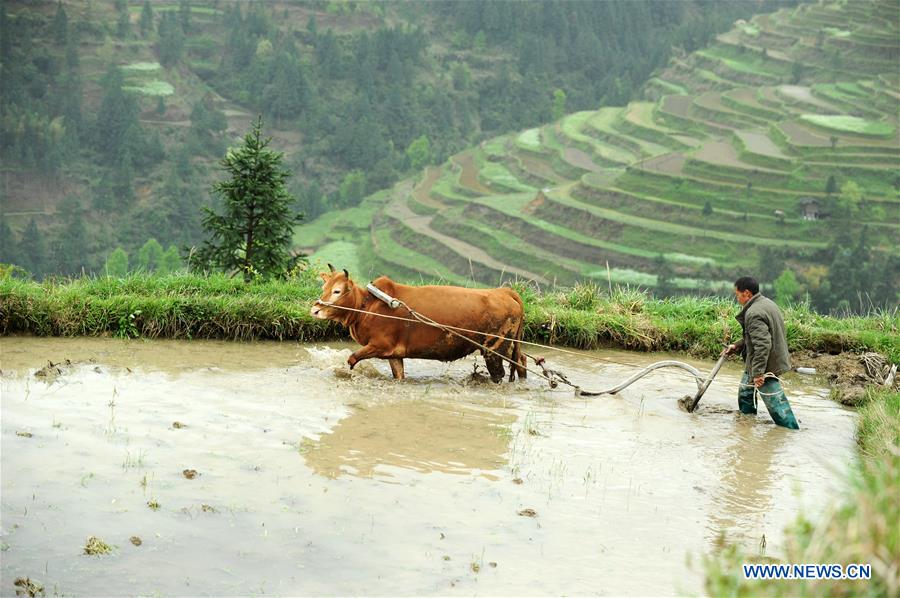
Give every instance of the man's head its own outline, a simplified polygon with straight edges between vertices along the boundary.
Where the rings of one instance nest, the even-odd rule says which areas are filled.
[[[738,279],[734,282],[735,296],[740,305],[745,305],[755,295],[759,292],[759,284],[757,280],[751,277],[744,276]]]

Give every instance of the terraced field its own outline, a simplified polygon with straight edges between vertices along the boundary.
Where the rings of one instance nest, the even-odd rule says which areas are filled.
[[[806,220],[800,206],[815,198],[826,217],[836,198],[826,191],[826,180],[834,175],[838,189],[852,179],[866,200],[854,218],[867,225],[876,251],[896,252],[900,226],[900,136],[898,124],[900,81],[895,65],[900,52],[900,9],[896,0],[860,0],[845,3],[805,4],[740,23],[703,51],[676,60],[646,83],[646,100],[566,115],[560,121],[487,141],[426,170],[417,180],[400,183],[385,197],[368,198],[360,208],[372,216],[356,231],[362,241],[355,261],[368,277],[383,273],[398,277],[490,286],[513,279],[529,279],[544,286],[587,280],[679,288],[686,292],[721,289],[741,273],[757,271],[766,251],[811,267],[825,259],[823,251],[839,227],[826,220]],[[313,237],[316,245],[333,254],[346,251],[348,230],[313,224],[298,229],[298,238]]]

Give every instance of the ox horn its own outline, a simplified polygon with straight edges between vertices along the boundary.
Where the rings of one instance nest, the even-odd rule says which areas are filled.
[[[330,270],[330,272],[334,273],[335,271],[335,269],[333,265],[329,263],[327,264]]]
[[[346,278],[349,279],[349,274],[347,270],[348,269],[343,269],[343,272]]]

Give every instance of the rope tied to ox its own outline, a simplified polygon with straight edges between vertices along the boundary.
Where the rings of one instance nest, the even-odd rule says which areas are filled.
[[[370,293],[393,309],[404,307],[413,318],[377,313],[365,310],[338,305],[333,301],[316,300],[316,304],[328,307],[390,319],[420,323],[441,329],[474,345],[484,352],[492,354],[507,362],[514,367],[523,367],[528,371],[547,381],[551,388],[556,388],[560,383],[573,388],[576,396],[590,397],[608,394],[614,395],[633,383],[655,370],[666,367],[673,367],[686,371],[697,385],[697,392],[690,404],[686,405],[687,411],[693,411],[702,396],[710,385],[725,359],[726,353],[722,352],[709,377],[705,378],[696,368],[683,362],[672,360],[665,360],[651,364],[616,386],[600,391],[588,391],[573,383],[561,372],[548,368],[545,359],[522,352],[527,358],[532,359],[543,371],[538,371],[519,364],[498,352],[461,333],[462,332],[489,337],[497,338],[577,355],[581,354],[538,343],[514,339],[504,336],[440,323],[425,315],[418,312],[401,300],[390,296],[371,284],[366,287]],[[684,400],[690,400],[691,396],[686,396]]]

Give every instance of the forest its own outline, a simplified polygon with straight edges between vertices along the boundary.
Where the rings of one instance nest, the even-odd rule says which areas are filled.
[[[299,2],[277,3],[206,2],[86,2],[80,5],[4,1],[0,6],[0,115],[3,233],[0,261],[21,263],[35,276],[100,271],[113,248],[122,247],[139,267],[156,268],[156,260],[145,261],[136,254],[151,238],[164,247],[187,248],[200,242],[200,206],[210,202],[208,190],[228,141],[221,97],[265,118],[271,128],[296,133],[301,141],[287,149],[297,210],[309,220],[336,208],[356,205],[364,196],[482,139],[550,120],[555,114],[630,99],[651,71],[665,64],[673,47],[691,51],[738,18],[785,3],[651,2],[572,3],[568,2]],[[128,85],[150,62],[122,64],[123,56],[155,57],[164,74],[183,79],[176,92]],[[39,211],[15,187],[20,178],[37,179],[47,199]],[[180,110],[188,126],[164,127],[165,113]],[[316,23],[336,14],[352,26],[324,27]],[[8,217],[8,213],[36,212],[29,216]]]

